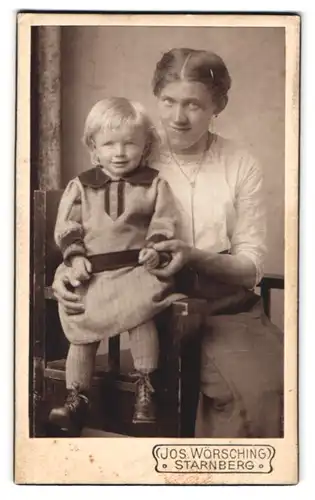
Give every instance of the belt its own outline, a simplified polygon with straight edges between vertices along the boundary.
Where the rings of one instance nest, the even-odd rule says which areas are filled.
[[[89,256],[88,258],[92,265],[92,273],[97,273],[108,270],[115,270],[126,267],[135,267],[139,265],[138,259],[139,255],[140,249],[133,249],[124,251],[99,254]],[[162,263],[165,259],[165,264],[167,264],[170,259],[167,253],[162,253]],[[225,250],[220,254],[228,254],[230,250]]]
[[[114,270],[130,266],[134,267],[139,265],[138,259],[139,255],[140,249],[133,249],[135,250],[130,250],[100,254],[88,256],[88,258],[92,265],[92,273],[97,273],[108,270]]]

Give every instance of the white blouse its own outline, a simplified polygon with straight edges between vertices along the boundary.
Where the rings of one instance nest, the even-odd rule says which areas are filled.
[[[213,140],[201,163],[196,175],[196,161],[177,164],[172,155],[169,151],[161,147],[158,156],[153,154],[150,164],[153,168],[159,169],[160,174],[169,184],[175,198],[180,217],[178,228],[178,237],[199,249],[214,252],[221,252],[228,249],[232,255],[244,255],[251,259],[256,267],[256,283],[260,281],[263,275],[263,264],[266,251],[266,213],[263,194],[263,181],[261,169],[255,160],[244,150],[238,147],[231,141],[216,135]],[[195,180],[194,186],[187,178]]]

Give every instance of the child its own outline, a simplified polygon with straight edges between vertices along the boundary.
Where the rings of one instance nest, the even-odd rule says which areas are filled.
[[[158,354],[158,336],[153,317],[183,295],[173,293],[172,282],[165,280],[161,281],[149,271],[168,262],[164,253],[160,256],[152,246],[156,242],[175,237],[176,212],[168,184],[158,176],[158,172],[146,166],[146,160],[149,156],[154,137],[154,129],[141,105],[123,98],[108,98],[97,103],[90,112],[86,120],[83,140],[90,152],[93,168],[84,172],[68,183],[60,203],[55,230],[55,239],[63,254],[64,264],[71,267],[72,280],[85,305],[84,313],[69,316],[60,304],[59,313],[63,330],[70,343],[66,364],[66,383],[68,394],[64,407],[51,410],[50,421],[63,428],[83,427],[89,405],[88,394],[94,369],[95,357],[100,341],[129,330],[131,354],[139,377],[133,423],[151,422],[155,420],[155,409],[152,397],[153,388],[150,382],[150,374],[157,368]]]

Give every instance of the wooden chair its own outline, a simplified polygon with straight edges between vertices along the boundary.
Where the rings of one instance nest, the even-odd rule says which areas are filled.
[[[194,436],[194,427],[199,391],[199,356],[200,345],[198,334],[207,302],[199,299],[184,299],[176,302],[165,312],[157,318],[160,344],[159,368],[156,381],[159,413],[156,425],[132,425],[133,406],[135,397],[136,381],[130,374],[133,368],[131,356],[128,350],[120,350],[120,336],[109,339],[107,354],[97,356],[95,373],[93,378],[91,394],[92,404],[89,427],[115,433],[133,436],[177,436],[190,437]],[[63,334],[58,315],[57,304],[51,289],[54,273],[61,260],[61,255],[54,242],[53,233],[57,211],[62,191],[35,191],[33,202],[33,247],[31,267],[32,271],[31,317],[30,368],[30,433],[31,437],[58,436],[64,435],[48,425],[48,413],[53,406],[62,404],[66,395],[65,382],[65,360],[68,348],[68,343]],[[260,284],[263,303],[268,316],[270,312],[271,288],[284,289],[283,276],[266,276]]]

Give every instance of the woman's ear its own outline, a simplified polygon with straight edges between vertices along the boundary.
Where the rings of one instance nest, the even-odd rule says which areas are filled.
[[[214,116],[217,117],[225,108],[228,102],[228,98],[227,95],[221,95],[216,104],[214,112]]]

